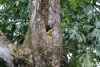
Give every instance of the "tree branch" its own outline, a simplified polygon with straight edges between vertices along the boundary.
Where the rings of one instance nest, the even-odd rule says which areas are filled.
[[[11,51],[10,48],[11,50],[10,46],[12,45],[7,39],[3,33],[2,33],[0,29],[0,62],[4,63],[4,65],[6,65],[8,67],[14,67],[13,62],[13,57],[14,56],[10,55]]]

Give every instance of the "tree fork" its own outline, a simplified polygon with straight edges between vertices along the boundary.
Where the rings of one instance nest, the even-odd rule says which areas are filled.
[[[30,62],[29,63],[28,65],[23,64],[25,63],[17,64],[21,66],[19,67],[60,67],[61,54],[62,50],[62,38],[60,24],[60,10],[59,8],[60,4],[60,0],[32,0],[31,2],[30,23],[25,39],[22,45],[19,46],[19,57],[23,56],[26,52],[26,56],[25,54],[24,59],[26,59]],[[13,51],[11,49],[12,43],[10,43],[2,33],[2,36],[0,31],[0,47],[3,49],[0,49],[0,58],[8,64],[5,64],[9,67],[15,67],[13,63],[14,58],[15,59],[10,53]],[[52,35],[51,36],[47,34],[48,29],[49,30],[52,29],[52,33],[51,33]],[[5,53],[6,52],[8,53]]]

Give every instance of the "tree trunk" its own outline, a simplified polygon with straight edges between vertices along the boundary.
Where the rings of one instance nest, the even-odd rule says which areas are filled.
[[[33,64],[34,62],[34,67],[60,67],[61,52],[62,46],[62,37],[60,27],[60,14],[59,7],[60,3],[59,1],[61,0],[32,0],[31,11],[30,27],[31,39],[31,44],[30,44],[32,48],[31,48],[33,51],[34,60]],[[52,30],[52,31],[51,35],[50,35],[46,33],[50,30]]]
[[[30,21],[30,24],[24,41],[22,45],[20,46],[19,47],[17,51],[16,52],[13,57],[14,57],[14,63],[16,66],[17,67],[60,67],[61,54],[62,50],[62,38],[60,24],[60,10],[59,8],[60,4],[60,0],[32,0],[31,3]],[[12,63],[7,63],[9,64],[13,63],[12,62],[13,61],[9,61]],[[12,67],[14,66],[10,66],[8,67]]]

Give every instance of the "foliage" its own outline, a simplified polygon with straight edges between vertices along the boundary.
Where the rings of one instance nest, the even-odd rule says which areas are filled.
[[[99,62],[100,60],[98,58],[100,55],[100,28],[99,29],[100,25],[100,0],[61,0],[61,17],[62,25],[61,23],[63,35],[64,47],[67,54],[72,53],[72,58],[66,61],[70,61],[68,63],[70,67],[80,67],[81,64],[81,67],[96,67],[96,62]],[[95,59],[97,61],[92,61]],[[96,51],[94,54],[93,51]],[[87,50],[85,49],[90,48]],[[73,60],[74,59],[76,60]],[[71,61],[72,60],[74,61]],[[79,61],[80,60],[82,61]],[[79,65],[76,65],[77,64]]]
[[[24,38],[25,32],[26,34],[27,29],[29,22],[28,24],[29,20],[29,10],[30,12],[29,6],[30,2],[29,4],[29,0],[9,0],[11,1],[7,0],[0,0],[0,8],[1,6],[0,13],[0,28],[4,33],[7,37],[7,38],[13,42],[17,41],[19,45],[20,42],[21,44]]]

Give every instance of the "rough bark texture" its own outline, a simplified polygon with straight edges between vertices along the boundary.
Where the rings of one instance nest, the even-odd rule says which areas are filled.
[[[18,62],[15,62],[16,66],[17,67],[60,67],[61,54],[62,46],[62,38],[60,26],[60,12],[59,8],[60,0],[32,0],[31,3],[31,12],[30,21],[30,25],[27,32],[25,39],[23,43],[19,48],[17,52],[18,54],[14,56],[14,60]],[[6,52],[7,52],[7,55],[5,54],[4,58],[2,59],[5,61],[9,64],[11,64],[7,66],[11,67],[14,67],[12,63],[13,63],[12,59],[13,59],[11,55],[10,54],[11,51],[10,50],[11,46],[8,50],[7,44],[5,44],[5,48],[3,48],[5,51],[1,51],[0,56],[4,56],[2,55]],[[52,30],[51,36],[46,33],[50,30]],[[3,44],[4,45],[0,40],[0,47],[1,49]],[[2,35],[0,35],[1,40],[2,39]],[[8,57],[6,58],[5,58],[6,56]],[[9,42],[8,40],[7,42]],[[8,60],[9,58],[9,62]],[[3,57],[0,57],[1,58]]]
[[[10,55],[11,49],[10,51],[10,46],[13,45],[9,42],[1,31],[0,29],[0,62],[2,62],[8,67],[14,67],[13,62],[13,57],[14,56]]]
[[[30,47],[32,51],[34,62],[33,60],[34,66],[35,67],[60,67],[61,52],[62,46],[62,37],[60,29],[60,20],[59,3],[60,5],[59,0],[32,0],[31,10],[30,29],[31,37],[30,35],[31,40],[31,44],[29,45],[32,47]],[[49,30],[52,29],[52,36],[48,35],[47,32]]]

